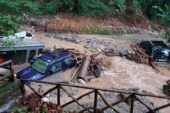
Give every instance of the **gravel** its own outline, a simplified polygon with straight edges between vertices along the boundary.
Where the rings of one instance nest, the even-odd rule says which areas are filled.
[[[100,37],[104,37],[117,40],[125,40],[131,42],[129,43],[138,42],[142,40],[159,40],[159,38],[156,38],[153,36],[141,34],[137,34],[121,35],[115,35],[105,36],[99,35],[99,38],[93,38],[93,37],[89,39],[90,38],[83,37],[83,38],[75,34],[66,34],[50,33],[46,33],[46,37],[47,36],[51,38],[55,38],[61,40],[63,40],[71,42],[78,44],[80,44],[87,48],[93,52],[95,52],[99,50],[99,49],[102,50],[109,50],[113,49],[115,54],[116,55],[120,55],[124,56],[125,55],[129,52],[127,51],[131,51],[133,50],[129,47],[123,47],[122,45],[114,44],[108,41],[106,41],[100,40]]]

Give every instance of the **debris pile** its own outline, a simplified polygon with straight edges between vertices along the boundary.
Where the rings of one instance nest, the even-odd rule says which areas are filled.
[[[92,75],[96,77],[99,77],[100,75],[101,69],[100,64],[101,64],[99,60],[96,57],[102,52],[93,53],[95,54],[87,55],[83,54],[78,51],[73,49],[69,49],[69,50],[73,55],[76,63],[77,69],[76,69],[74,74],[72,75],[72,79],[74,79],[77,74],[77,77],[76,78],[80,81],[78,82],[85,83],[86,80],[87,82],[86,76],[88,75]]]
[[[135,62],[149,65],[155,69],[157,71],[159,71],[155,64],[154,63],[151,57],[147,55],[143,49],[138,46],[140,45],[136,44],[132,44],[131,47],[133,50],[133,52],[129,52],[129,54],[127,56],[128,59],[135,61]]]
[[[163,90],[164,94],[167,94],[165,95],[170,96],[170,80],[166,81],[167,84],[165,85],[163,85]]]
[[[32,95],[29,95],[26,97],[19,99],[18,103],[25,107],[23,108],[21,108],[15,111],[17,112],[14,113],[19,113],[23,112],[27,113],[25,112],[34,113],[41,113],[39,112],[44,113],[42,112],[49,113],[54,113],[62,111],[60,106],[57,105],[53,103],[49,102],[47,103],[42,101],[41,98],[40,98],[35,94],[30,94]]]

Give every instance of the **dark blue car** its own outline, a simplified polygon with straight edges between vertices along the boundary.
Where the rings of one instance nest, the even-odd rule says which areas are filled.
[[[31,66],[30,66],[22,70],[17,73],[17,78],[21,79],[34,80],[39,80],[44,78],[48,76],[56,73],[60,71],[63,71],[67,69],[72,68],[75,64],[75,62],[73,58],[73,55],[67,51],[63,49],[57,49],[53,52],[47,53],[39,57],[32,61]]]

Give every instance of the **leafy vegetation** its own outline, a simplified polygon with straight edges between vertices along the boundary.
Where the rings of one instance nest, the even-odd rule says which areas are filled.
[[[169,43],[170,41],[170,31],[168,31],[162,34],[162,38],[164,38],[168,40]]]
[[[23,39],[21,38],[11,39],[10,37],[6,37],[6,38],[0,40],[0,45],[5,46],[3,47],[8,47],[12,49],[13,49],[15,45],[20,45],[22,43]]]
[[[77,15],[93,16],[98,17],[103,17],[105,18],[109,16],[115,16],[119,15],[124,18],[126,18],[123,20],[128,20],[127,22],[131,20],[130,24],[132,24],[136,22],[136,20],[130,18],[135,18],[135,16],[131,16],[131,14],[139,16],[137,21],[143,20],[140,17],[144,16],[156,23],[167,26],[167,28],[170,24],[170,1],[168,0],[14,0],[0,0],[0,8],[1,12],[0,14],[3,15],[7,13],[10,14],[21,15],[19,14],[34,15],[54,15],[60,13],[69,13]],[[90,32],[90,31],[98,33],[102,31],[97,30],[100,28],[92,27],[94,28],[83,28],[82,32]],[[3,33],[7,31],[6,30],[1,27],[0,30],[0,34],[11,34],[15,31],[9,30],[11,32],[5,33]],[[3,18],[8,20],[6,21],[10,21],[10,18]],[[104,32],[109,32],[108,30],[104,30]],[[73,29],[68,29],[69,32]],[[3,32],[2,29],[4,30]]]
[[[20,106],[18,107],[14,113],[47,113],[55,111],[57,113],[66,113],[65,111],[61,109],[61,106],[59,106],[50,102],[47,102],[49,103],[43,101],[35,94],[31,94],[27,96],[20,99],[19,102]]]
[[[168,13],[170,9],[170,1],[166,0],[14,0],[16,1],[10,0],[1,0],[0,3],[0,10],[4,13],[9,12],[7,13],[19,14],[23,13],[34,14],[56,14],[59,12],[69,12],[74,13],[80,15],[100,16],[108,16],[113,15],[118,12],[120,13],[124,13],[126,9],[126,8],[130,6],[135,12],[141,12],[149,18],[152,19],[158,16],[157,14],[162,13],[167,15],[167,11]]]
[[[6,35],[4,36],[9,35],[14,35],[12,34],[16,33],[17,30],[20,26],[20,18],[19,18],[15,16],[8,15],[6,16],[2,16],[0,19],[0,34],[1,36]]]
[[[8,34],[9,35],[14,35],[14,33],[16,33],[18,28],[20,27],[20,21],[21,19],[15,16],[8,15],[6,16],[2,16],[0,19],[0,36],[5,36],[7,37],[0,40],[0,44],[6,47],[10,47],[11,48],[15,46],[16,44],[20,44],[22,41],[22,39],[20,38],[14,39],[16,40],[9,38]]]
[[[114,33],[108,28],[95,26],[93,26],[91,27],[86,28],[88,27],[82,27],[80,28],[80,32],[83,34],[97,34],[106,35],[110,35]]]

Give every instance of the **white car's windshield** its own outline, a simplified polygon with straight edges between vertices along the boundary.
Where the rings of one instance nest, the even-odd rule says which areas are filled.
[[[46,70],[48,66],[48,63],[40,59],[37,59],[37,61],[36,59],[32,65],[32,68],[41,73],[45,73]]]

